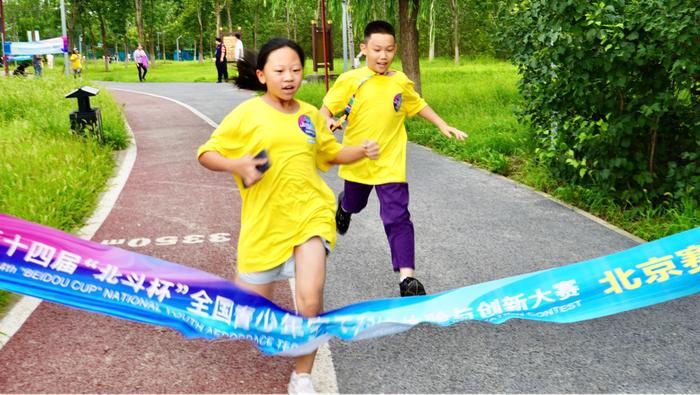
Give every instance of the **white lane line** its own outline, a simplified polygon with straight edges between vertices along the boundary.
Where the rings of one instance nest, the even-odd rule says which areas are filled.
[[[172,98],[151,93],[138,91],[124,88],[108,87],[108,89],[112,90],[116,90],[128,92],[137,94],[141,94],[158,98],[170,101],[175,103],[186,108],[199,117],[207,123],[214,128],[218,128],[218,124],[202,113],[197,110],[191,106],[187,104]]]
[[[118,172],[107,181],[107,189],[99,198],[97,207],[90,218],[86,221],[86,225],[76,232],[77,237],[90,240],[106,219],[126,183],[137,156],[137,150],[132,130],[125,117],[124,120],[126,128],[131,141],[127,149],[120,151],[116,159]],[[42,300],[27,296],[22,296],[19,300],[6,314],[0,321],[0,349],[7,343],[39,305]]]

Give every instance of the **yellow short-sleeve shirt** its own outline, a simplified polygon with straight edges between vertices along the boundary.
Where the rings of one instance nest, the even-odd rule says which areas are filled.
[[[71,65],[72,69],[78,69],[82,67],[81,64],[81,55],[76,54],[72,54],[70,57]]]
[[[208,151],[215,151],[228,158],[239,158],[245,155],[254,156],[264,149],[267,153],[270,166],[259,182],[245,189],[239,177],[235,177],[242,199],[241,228],[237,252],[237,266],[240,273],[264,271],[280,265],[292,255],[294,247],[317,235],[327,240],[334,246],[336,238],[334,194],[321,177],[317,169],[327,171],[332,165],[328,162],[335,158],[342,147],[327,128],[323,117],[315,107],[299,100],[300,108],[295,114],[289,114],[278,111],[258,97],[242,103],[227,116],[213,133],[208,141],[198,149],[198,157]]]
[[[353,94],[355,94],[354,103],[351,109],[343,140],[343,145],[354,146],[361,145],[365,139],[377,141],[382,150],[378,160],[368,161],[359,161],[353,164],[341,165],[339,171],[340,177],[346,180],[372,185],[406,181],[406,151],[407,137],[404,123],[407,116],[413,116],[422,110],[427,104],[414,89],[414,84],[403,72],[392,70],[384,75],[375,74],[367,66],[341,74],[324,98],[323,103],[334,115],[344,110]]]

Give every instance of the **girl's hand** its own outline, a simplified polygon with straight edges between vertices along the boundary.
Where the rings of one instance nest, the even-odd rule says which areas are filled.
[[[362,145],[362,147],[364,151],[366,157],[372,160],[376,160],[379,156],[380,148],[377,142],[369,140],[365,140]]]
[[[463,140],[468,137],[468,134],[448,125],[444,126],[446,127],[440,128],[440,132],[447,137],[450,138],[454,135],[455,138],[459,140]]]
[[[267,158],[257,159],[250,155],[245,155],[238,160],[234,172],[240,176],[245,186],[249,187],[257,183],[263,177],[263,173],[258,170],[257,167],[265,164],[268,160]]]

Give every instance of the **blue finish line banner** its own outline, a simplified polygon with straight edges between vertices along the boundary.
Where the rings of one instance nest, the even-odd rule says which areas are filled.
[[[700,227],[607,256],[575,264],[474,285],[426,296],[367,301],[325,313],[318,317],[306,319],[279,307],[264,298],[245,292],[225,279],[188,267],[81,239],[66,233],[9,216],[0,213],[0,288],[83,309],[135,321],[170,327],[188,337],[244,339],[251,341],[264,353],[291,356],[306,354],[335,336],[348,341],[399,333],[423,322],[444,326],[468,320],[486,321],[497,324],[515,318],[561,323],[568,323],[601,317],[651,305],[694,294],[700,291]]]
[[[30,55],[28,56],[68,52],[68,41],[66,36],[58,37],[44,40],[29,42],[12,42],[8,41],[4,42],[4,51],[5,55]]]

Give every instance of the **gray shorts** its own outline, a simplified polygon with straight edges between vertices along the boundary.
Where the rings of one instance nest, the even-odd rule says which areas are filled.
[[[271,269],[264,271],[258,272],[238,273],[239,279],[246,283],[258,285],[267,284],[275,281],[288,279],[295,277],[295,260],[293,252],[292,256],[283,263]],[[322,238],[322,241],[326,251],[327,256],[330,252],[330,245],[328,241]]]

